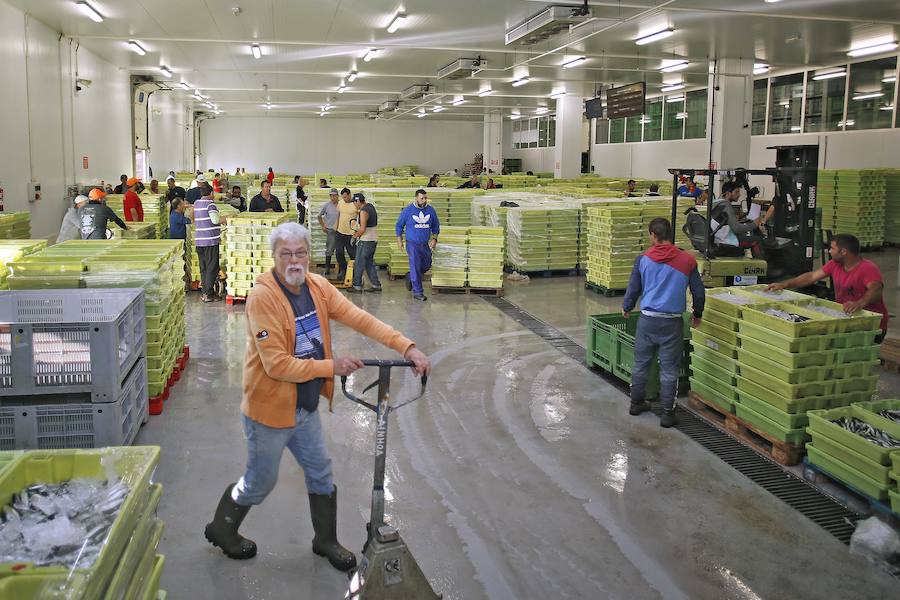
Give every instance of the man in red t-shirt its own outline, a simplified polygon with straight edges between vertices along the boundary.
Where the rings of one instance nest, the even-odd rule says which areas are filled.
[[[816,271],[809,272],[784,282],[769,285],[767,290],[778,290],[786,288],[803,288],[827,277],[831,277],[835,292],[835,298],[838,303],[842,304],[846,313],[851,314],[863,309],[882,314],[881,332],[876,339],[876,343],[882,343],[887,330],[889,315],[883,299],[883,278],[876,264],[860,257],[860,243],[855,236],[848,234],[837,234],[832,239],[830,249],[831,260]]]
[[[138,178],[132,177],[125,182],[129,190],[125,192],[123,203],[123,211],[125,215],[125,220],[135,222],[143,222],[144,218],[142,204],[136,190],[140,181]]]

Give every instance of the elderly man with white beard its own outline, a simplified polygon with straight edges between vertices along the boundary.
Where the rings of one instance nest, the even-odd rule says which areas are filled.
[[[389,347],[414,363],[417,375],[430,373],[430,360],[411,340],[349,301],[324,277],[309,272],[309,234],[305,227],[296,223],[285,223],[272,230],[269,239],[275,264],[272,271],[259,276],[246,304],[248,342],[243,372],[242,419],[248,450],[245,474],[235,483],[228,485],[218,504],[213,521],[206,526],[205,537],[232,559],[246,559],[257,555],[256,543],[239,535],[238,530],[251,506],[260,504],[275,486],[282,453],[288,448],[304,472],[314,533],[312,552],[328,559],[332,566],[343,572],[356,567],[356,556],[338,542],[336,535],[337,500],[330,459],[324,440],[318,408],[320,395],[327,399],[331,410],[335,376],[347,376],[364,365],[354,356],[332,356],[330,321],[335,320]]]

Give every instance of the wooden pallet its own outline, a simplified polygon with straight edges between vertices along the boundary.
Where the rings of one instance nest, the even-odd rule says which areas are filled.
[[[182,350],[181,354],[176,358],[175,365],[172,373],[169,377],[162,393],[158,395],[149,398],[149,414],[154,415],[160,415],[163,411],[164,403],[169,397],[171,388],[180,378],[186,366],[190,356],[190,351],[189,346],[185,345]]]
[[[532,278],[544,277],[545,278],[561,276],[578,276],[582,275],[586,272],[578,268],[566,269],[556,269],[534,270],[531,271],[518,269],[511,266],[507,266],[503,270],[508,273],[517,272],[522,275],[526,275]]]
[[[787,466],[799,464],[805,454],[805,446],[778,440],[768,433],[751,424],[691,391],[688,396],[688,405],[691,410],[706,421],[725,431],[743,443],[778,463]]]
[[[464,286],[436,286],[432,285],[431,289],[434,294],[463,294],[502,296],[503,294],[503,288],[483,288]]]
[[[802,462],[802,474],[803,478],[854,511],[863,514],[879,514],[895,526],[900,525],[900,516],[893,512],[889,502],[878,500],[847,484],[821,467],[810,463],[807,457]],[[830,490],[823,486],[830,486]]]
[[[900,339],[889,337],[884,340],[880,349],[880,357],[883,369],[886,371],[894,373],[900,373]]]
[[[610,297],[621,296],[625,294],[626,289],[609,289],[597,284],[590,282],[585,282],[585,289],[589,290],[606,297]]]

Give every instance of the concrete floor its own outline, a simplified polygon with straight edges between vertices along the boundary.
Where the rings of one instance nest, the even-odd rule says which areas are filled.
[[[412,303],[400,281],[385,283],[385,293],[354,298],[360,305],[413,338],[435,361],[427,397],[395,413],[389,437],[387,511],[436,589],[449,599],[566,598],[883,598],[897,595],[897,581],[848,551],[847,547],[676,430],[660,430],[655,416],[628,417],[626,397],[575,361],[565,357],[476,296],[430,296],[427,303]],[[224,487],[241,475],[246,453],[239,420],[241,370],[245,341],[243,308],[200,304],[192,294],[186,311],[192,358],[184,377],[175,385],[163,415],[150,418],[136,442],[163,446],[157,478],[166,489],[159,511],[167,526],[161,550],[167,557],[162,585],[173,598],[261,599],[342,597],[347,579],[310,551],[312,533],[302,473],[288,453],[283,459],[279,484],[264,504],[251,511],[241,531],[260,544],[260,556],[242,563],[228,559],[204,540],[202,532]],[[322,412],[340,494],[338,531],[344,544],[358,552],[364,540],[371,485],[373,430],[371,413],[337,398],[334,413]],[[587,315],[618,310],[621,298],[606,299],[584,290],[582,278],[570,277],[507,284],[508,299],[583,343]],[[335,351],[365,357],[390,357],[392,353],[340,326],[335,327]],[[898,307],[896,250],[872,255],[885,271],[889,307]],[[394,380],[393,399],[400,400],[417,389],[413,377],[405,372]],[[879,390],[882,397],[898,397],[899,378],[885,375]],[[355,378],[357,385],[375,378],[373,370]]]

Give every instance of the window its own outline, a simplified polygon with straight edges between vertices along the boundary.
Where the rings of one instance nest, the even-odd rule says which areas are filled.
[[[555,132],[556,120],[555,115],[552,115],[547,118],[549,122],[548,129],[548,147],[555,147]]]
[[[804,75],[801,73],[771,78],[769,101],[770,109],[769,113],[768,134],[774,134],[800,132],[801,105],[803,93],[803,83]]]
[[[661,141],[662,127],[663,98],[658,98],[653,100],[649,100],[646,104],[643,127],[643,141]]]
[[[596,144],[607,144],[609,141],[609,119],[597,118],[595,121],[595,129],[596,127],[595,140]]]
[[[684,117],[685,105],[684,94],[677,94],[665,98],[664,106],[663,127],[663,140],[679,140],[684,138]],[[678,100],[674,99],[681,98]]]
[[[854,64],[850,65],[849,90],[847,103],[846,130],[855,130],[885,128],[890,128],[894,121],[894,92],[896,84],[897,57],[883,59]]]
[[[753,94],[752,117],[752,122],[751,135],[765,135],[767,95],[768,93],[768,78],[754,81]]]
[[[642,116],[626,117],[626,142],[640,142],[642,138]]]
[[[610,129],[609,143],[624,143],[625,125],[625,118],[620,118],[618,119],[613,119],[609,121],[609,131]]]
[[[512,145],[514,149],[537,148],[551,147],[555,146],[555,115],[547,115],[549,116],[536,117],[528,119],[520,119],[512,122]]]
[[[706,138],[707,104],[707,90],[698,90],[686,93],[686,113],[684,138],[689,139]]]
[[[543,148],[547,147],[548,141],[548,131],[549,127],[548,120],[544,118],[538,118],[539,131],[538,146]]]
[[[846,76],[815,80],[816,71],[809,71],[807,77],[806,108],[804,126],[804,132],[814,132],[837,131],[842,128],[846,87]]]

